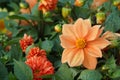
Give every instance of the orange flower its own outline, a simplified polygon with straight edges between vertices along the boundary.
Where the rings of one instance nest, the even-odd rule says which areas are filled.
[[[26,48],[34,42],[32,37],[27,35],[28,34],[24,34],[24,36],[19,42],[23,52],[25,52]]]
[[[54,10],[56,7],[58,0],[41,0],[39,5],[38,9],[43,11],[43,13],[48,12],[46,11]]]
[[[96,8],[100,6],[104,3],[108,1],[109,0],[94,0],[92,4],[92,8]]]
[[[2,19],[0,19],[0,32],[5,33],[7,33],[8,32],[6,28],[5,27],[4,20]]]
[[[40,78],[41,76],[46,75],[54,74],[54,67],[53,67],[51,62],[47,60],[48,59],[41,56],[37,57],[38,56],[33,56],[35,57],[32,57],[26,60],[28,61],[24,62],[31,68],[33,73],[34,79],[35,80],[42,80],[42,78]]]
[[[26,1],[29,5],[30,9],[31,9],[37,4],[37,0],[26,0]],[[27,9],[23,9],[19,10],[23,13],[27,13],[26,14],[30,13],[30,11],[27,7]]]
[[[74,5],[79,7],[83,6],[83,5],[85,1],[83,0],[75,0]]]
[[[38,47],[33,47],[35,48],[31,48],[27,56],[26,57],[27,59],[32,57],[35,56],[39,56],[46,57],[46,53],[45,50],[40,50],[40,48]]]
[[[69,67],[80,66],[82,63],[83,65],[83,66],[89,69],[95,69],[97,64],[97,59],[95,58],[102,57],[102,54],[101,49],[102,49],[109,45],[111,43],[109,42],[104,38],[98,36],[102,35],[101,34],[103,29],[104,28],[100,29],[100,25],[96,25],[92,27],[91,28],[91,24],[89,20],[84,20],[80,18],[81,19],[79,19],[73,24],[67,24],[63,25],[63,28],[62,33],[63,33],[60,37],[62,47],[65,48],[62,55],[62,63],[69,62],[67,63],[71,66]]]

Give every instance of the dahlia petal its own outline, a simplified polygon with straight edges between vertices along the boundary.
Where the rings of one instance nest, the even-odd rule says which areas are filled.
[[[72,37],[61,35],[60,38],[62,47],[65,48],[74,48],[75,46],[75,42],[73,38],[74,37]]]
[[[61,61],[62,63],[66,63],[67,61],[67,55],[72,51],[68,49],[64,49],[63,54],[62,52],[62,57]]]
[[[92,45],[97,47],[101,49],[103,49],[112,43],[109,42],[109,41],[103,38],[99,38],[93,41],[91,41],[87,44],[89,45]]]
[[[98,36],[100,25],[96,25],[92,27],[91,28],[89,31],[87,36],[85,37],[87,41],[91,41],[97,38]]]
[[[88,52],[88,54],[94,57],[102,57],[102,53],[100,49],[99,48],[92,45],[91,45],[87,48],[84,49]]]
[[[91,23],[89,19],[85,19],[87,20],[84,20],[84,25],[85,23],[86,27],[90,28],[91,27]]]
[[[90,56],[88,52],[84,50],[85,54],[84,52],[84,57],[83,66],[87,68],[88,69],[95,69],[97,64],[97,59],[95,57],[91,56]]]
[[[100,28],[102,29],[99,29],[97,36],[96,35],[97,38],[102,34],[104,27]]]
[[[83,37],[87,35],[89,27],[88,29],[88,25],[90,24],[85,24],[89,22],[82,20],[84,19],[79,18],[81,19],[79,19],[75,22],[74,26],[75,32],[74,30],[75,34],[78,38]]]
[[[70,66],[71,67],[79,66],[83,63],[84,59],[84,53],[82,49],[80,50],[76,50],[78,49],[74,50],[73,52],[69,53],[68,58],[68,63]]]
[[[73,28],[73,25],[71,24],[64,24],[62,29],[62,33],[65,35],[72,37],[73,37],[74,41],[76,39]]]

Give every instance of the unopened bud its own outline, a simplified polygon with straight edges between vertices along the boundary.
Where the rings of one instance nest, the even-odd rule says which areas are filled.
[[[101,24],[105,21],[106,17],[104,12],[98,12],[96,15],[96,20],[97,24]]]
[[[80,7],[84,5],[85,0],[75,0],[75,1],[74,5]]]
[[[9,12],[9,16],[15,15],[15,12],[11,11],[13,12]]]
[[[120,5],[120,0],[114,0],[113,3],[114,6],[116,6]]]
[[[26,2],[20,2],[19,6],[21,7],[19,8],[26,9],[29,7],[29,4]]]
[[[61,32],[62,30],[62,28],[60,24],[57,24],[54,28],[55,31],[57,32]]]
[[[62,16],[65,18],[69,16],[71,12],[71,8],[63,7],[62,10]]]

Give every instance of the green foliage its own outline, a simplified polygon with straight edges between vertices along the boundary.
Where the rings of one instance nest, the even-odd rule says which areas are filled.
[[[5,66],[5,65],[0,62],[0,80],[8,80],[8,72]]]
[[[118,31],[120,28],[120,21],[119,12],[115,11],[111,13],[107,18],[105,22],[105,30],[107,31],[108,30],[114,32]]]
[[[18,79],[19,80],[33,80],[33,75],[31,69],[23,62],[14,60],[14,71],[15,75]]]
[[[96,70],[83,70],[80,75],[78,79],[87,80],[101,80],[102,79],[102,75]]]
[[[53,42],[49,40],[46,40],[41,43],[41,48],[45,50],[47,51],[45,52],[49,52],[47,53],[51,52],[53,46]]]
[[[49,80],[46,78],[52,78],[52,80],[119,80],[120,78],[120,56],[119,51],[120,53],[119,43],[120,45],[119,38],[119,34],[114,34],[112,35],[115,39],[111,40],[112,46],[111,48],[111,45],[101,51],[104,53],[102,58],[98,59],[98,62],[95,70],[88,70],[82,65],[81,65],[77,67],[69,67],[66,62],[65,64],[61,63],[61,59],[63,52],[64,48],[61,47],[60,35],[62,34],[62,26],[65,24],[72,24],[79,18],[87,19],[89,18],[91,20],[92,26],[96,25],[100,25],[105,28],[104,29],[103,33],[106,31],[111,31],[115,33],[120,33],[120,4],[113,2],[118,0],[109,0],[98,7],[92,6],[94,0],[84,0],[84,2],[81,7],[80,5],[79,7],[75,5],[75,0],[58,0],[57,7],[53,10],[48,11],[44,13],[39,8],[40,3],[38,2],[42,0],[37,0],[36,4],[31,8],[29,4],[29,8],[25,9],[25,14],[21,9],[19,3],[26,0],[0,0],[0,80],[33,80],[34,76],[32,71],[30,67],[29,67],[25,64],[26,58],[27,53],[29,52],[31,48],[39,46],[38,47],[41,49],[45,50],[47,54],[46,56],[49,61],[53,64],[55,72],[56,73],[51,75],[39,76],[45,79],[43,80]],[[34,41],[32,45],[28,45],[25,52],[23,52],[19,42],[23,37],[25,33],[26,34],[32,37]],[[97,13],[103,13],[101,17],[101,15],[99,15],[100,20],[103,16],[104,20],[99,23],[97,21]],[[60,30],[55,30],[55,25],[60,25]],[[23,41],[23,46],[26,45]],[[68,9],[68,12],[66,12],[66,9]],[[9,13],[13,12],[12,15]],[[64,10],[62,13],[62,9]],[[111,35],[108,36],[110,36],[111,39]],[[97,0],[100,1],[102,0]]]
[[[56,72],[54,78],[53,76],[53,80],[74,80],[72,74],[71,70],[70,69],[66,64],[62,64],[58,71]]]

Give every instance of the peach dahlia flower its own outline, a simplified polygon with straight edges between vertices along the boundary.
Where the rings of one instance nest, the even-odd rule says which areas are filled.
[[[102,57],[102,54],[101,49],[102,49],[109,45],[111,43],[104,38],[100,37],[101,34],[103,29],[100,29],[100,25],[96,25],[92,27],[91,28],[91,24],[89,20],[84,20],[80,18],[81,19],[79,19],[73,24],[64,24],[63,26],[62,35],[60,35],[61,44],[64,49],[62,56],[62,63],[64,63],[69,62],[67,63],[71,66],[69,67],[81,66],[79,65],[83,64],[83,66],[89,69],[95,69],[97,64],[97,59],[95,58]]]
[[[48,59],[41,56],[37,57],[38,56],[34,56],[32,57],[26,60],[28,61],[24,62],[31,68],[33,73],[33,77],[34,79],[32,80],[42,80],[44,79],[40,78],[41,76],[46,75],[54,74],[54,68],[52,64],[49,60],[46,60]]]

